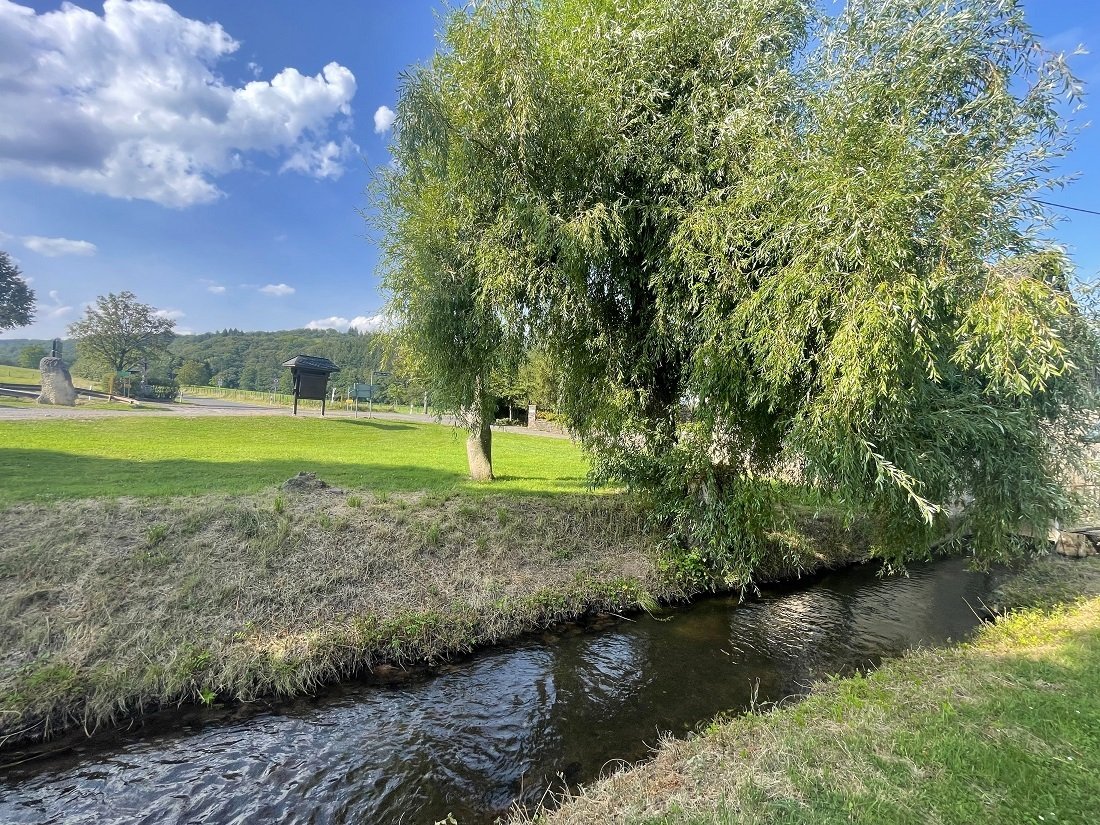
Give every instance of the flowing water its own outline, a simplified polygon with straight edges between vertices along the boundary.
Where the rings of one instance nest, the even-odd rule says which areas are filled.
[[[588,782],[622,761],[642,760],[663,731],[681,736],[721,712],[746,709],[755,693],[760,702],[799,694],[814,679],[875,664],[916,644],[936,644],[966,636],[979,622],[973,611],[990,590],[989,576],[967,572],[960,560],[913,567],[908,578],[879,578],[871,566],[839,571],[802,585],[766,591],[759,599],[739,604],[732,598],[708,598],[690,606],[594,629],[566,628],[511,648],[488,651],[431,675],[392,687],[349,683],[312,698],[271,706],[172,714],[133,732],[102,737],[58,755],[42,757],[0,770],[0,823],[431,823],[453,812],[460,822],[491,822],[515,802],[537,803],[548,786]],[[0,764],[19,756],[0,754]]]

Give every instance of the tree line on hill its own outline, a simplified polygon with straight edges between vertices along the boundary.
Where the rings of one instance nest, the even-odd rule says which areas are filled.
[[[37,369],[41,358],[50,355],[53,341],[38,339],[6,339],[0,341],[0,365]],[[63,339],[62,344],[62,358],[68,363],[72,363],[76,357],[76,342],[71,339]]]
[[[265,392],[290,393],[292,388],[290,373],[281,363],[297,354],[317,355],[328,359],[342,368],[329,381],[338,398],[347,397],[353,384],[374,382],[376,399],[395,404],[420,404],[425,394],[432,391],[427,383],[388,352],[385,335],[369,332],[301,329],[269,332],[244,332],[233,328],[218,332],[178,337],[169,345],[167,366],[174,371],[175,381],[182,385],[207,385]],[[534,403],[541,409],[553,409],[556,396],[556,378],[545,355],[537,352],[526,353],[513,364],[495,370],[493,384],[497,407],[503,415],[506,407],[521,408]]]

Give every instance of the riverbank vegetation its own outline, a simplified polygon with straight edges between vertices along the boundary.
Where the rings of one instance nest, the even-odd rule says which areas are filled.
[[[255,495],[213,495],[164,499],[86,499],[55,504],[13,504],[3,511],[4,540],[0,558],[0,745],[41,738],[74,726],[87,731],[167,705],[286,696],[309,692],[322,684],[379,669],[429,664],[560,621],[599,611],[636,610],[687,596],[708,585],[655,553],[659,538],[647,529],[643,515],[623,494],[481,495],[454,490],[405,493],[335,489],[305,477]],[[861,558],[863,549],[842,526],[794,507],[791,532],[773,536],[784,564],[768,571],[774,578],[786,578]]]
[[[1092,375],[1100,347],[1064,248],[1047,236],[1044,201],[1072,133],[1062,114],[1082,90],[1061,56],[1046,51],[1017,2],[852,1],[829,11],[811,0],[640,0],[628,3],[483,2],[446,16],[435,56],[406,73],[396,111],[392,164],[378,169],[374,218],[401,351],[430,378],[433,398],[466,414],[470,472],[493,475],[489,410],[492,369],[535,347],[547,353],[560,374],[559,412],[591,453],[597,478],[640,491],[652,501],[672,540],[733,582],[752,580],[777,504],[764,477],[788,468],[868,516],[878,554],[898,562],[954,535],[989,562],[1027,555],[1018,530],[1038,535],[1073,509],[1064,482],[1081,461],[1081,437],[1094,420]]]
[[[983,627],[972,642],[955,648],[917,650],[868,674],[816,684],[806,700],[715,722],[706,732],[689,740],[665,740],[652,761],[606,778],[536,820],[544,825],[714,823],[925,823],[1092,822],[1100,794],[1100,705],[1095,692],[1100,680],[1100,558],[1069,562],[1047,557],[1001,589],[1000,600],[1009,613]]]

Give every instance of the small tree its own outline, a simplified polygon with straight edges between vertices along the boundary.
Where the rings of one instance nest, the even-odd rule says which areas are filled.
[[[19,366],[30,369],[34,369],[38,367],[42,359],[50,355],[44,348],[38,345],[30,345],[20,350],[18,358]]]
[[[0,250],[0,332],[18,327],[29,325],[34,319],[34,293],[23,279],[21,271],[7,252]]]
[[[483,233],[502,198],[497,179],[485,177],[486,151],[464,140],[453,140],[449,124],[472,113],[449,108],[455,102],[441,82],[451,58],[441,53],[430,67],[421,67],[407,78],[399,108],[397,139],[392,149],[397,162],[381,172],[375,188],[378,210],[374,224],[382,230],[383,286],[390,295],[389,312],[399,325],[394,334],[397,351],[414,373],[428,377],[430,394],[438,408],[451,411],[467,430],[467,456],[471,478],[485,482],[493,478],[491,428],[497,402],[491,384],[491,371],[501,360],[505,345],[501,317],[481,286],[486,268],[492,268],[500,255],[485,256],[488,239]]]
[[[193,360],[188,360],[183,363],[177,374],[177,380],[179,384],[189,386],[203,386],[208,384],[211,377],[210,370],[204,362]]]
[[[124,291],[117,294],[112,293],[97,298],[94,306],[88,308],[83,318],[68,327],[69,334],[77,339],[81,356],[89,358],[113,373],[133,368],[144,358],[149,359],[165,353],[173,335],[174,321],[158,315],[154,307],[139,302],[132,292]]]

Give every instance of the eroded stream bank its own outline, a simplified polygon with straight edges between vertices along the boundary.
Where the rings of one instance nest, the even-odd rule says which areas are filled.
[[[431,822],[454,812],[460,822],[490,822],[515,802],[538,803],[548,786],[590,781],[616,760],[644,759],[662,731],[681,735],[721,712],[743,710],[753,699],[769,701],[800,693],[812,679],[869,665],[917,644],[934,644],[965,636],[979,622],[974,612],[991,591],[990,576],[966,572],[963,560],[914,567],[909,578],[879,578],[871,565],[830,573],[811,584],[767,590],[759,600],[738,605],[735,598],[716,598],[587,633],[562,631],[511,649],[487,651],[436,676],[389,688],[351,684],[328,690],[315,699],[208,714],[185,730],[146,729],[85,744],[68,753],[4,769],[0,784],[0,820],[15,823],[78,823],[198,821],[390,822]],[[16,761],[20,754],[9,751],[4,762]]]

